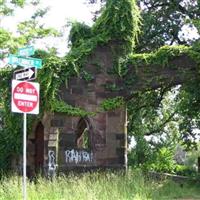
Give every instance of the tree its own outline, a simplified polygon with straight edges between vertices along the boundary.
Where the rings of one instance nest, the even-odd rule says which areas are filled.
[[[33,44],[36,39],[38,39],[46,37],[51,35],[54,36],[58,36],[59,32],[52,28],[48,28],[44,27],[44,25],[40,23],[40,19],[47,13],[48,9],[49,8],[43,8],[45,9],[38,8],[31,18],[19,23],[17,27],[17,35],[19,36],[12,35],[14,34],[10,32],[0,25],[0,40],[1,58],[5,57],[8,53],[8,52],[13,53],[20,47],[25,45],[32,44]],[[28,4],[29,6],[33,6],[34,7],[39,5],[39,1],[38,0],[34,0],[29,3],[29,4],[24,0],[17,0],[9,2],[3,0],[3,1],[0,2],[0,22],[4,20],[7,16],[14,15],[15,13],[15,9],[19,7],[22,9],[22,8]]]
[[[197,0],[152,0],[138,0],[138,5],[141,11],[142,23],[141,31],[135,51],[139,53],[144,52],[155,50],[162,46],[167,44],[170,45],[178,44],[181,45],[189,45],[196,40],[197,35],[188,37],[183,31],[185,29],[189,29],[190,31],[194,31],[199,28],[200,6],[200,2]],[[99,0],[101,1],[93,0],[87,0],[90,4],[98,3],[105,4],[106,0]],[[96,11],[95,15],[99,15],[100,11]]]
[[[195,29],[195,20],[199,19],[200,15],[199,8],[199,1],[195,0],[186,0],[188,1],[181,0],[175,1],[169,0],[165,1],[151,0],[140,0],[139,3],[142,10],[141,14],[143,20],[142,33],[139,38],[139,44],[136,50],[138,52],[151,51],[160,47],[166,44],[166,43],[170,45],[176,44],[183,45],[190,45],[195,39],[190,34],[190,38],[184,35],[182,31],[186,28],[191,30],[191,31]]]

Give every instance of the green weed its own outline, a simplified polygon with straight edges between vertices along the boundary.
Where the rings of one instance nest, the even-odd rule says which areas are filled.
[[[67,176],[63,175],[56,178],[51,181],[41,177],[37,178],[35,182],[28,181],[27,186],[28,200],[161,200],[186,199],[200,199],[200,191],[197,185],[179,184],[173,182],[168,180],[164,180],[160,182],[156,182],[150,179],[145,178],[145,176],[139,171],[129,170],[126,174],[122,173],[104,172],[88,173],[80,175],[69,175]],[[0,200],[22,200],[22,178],[18,176],[11,176],[13,177],[2,178],[0,181]]]

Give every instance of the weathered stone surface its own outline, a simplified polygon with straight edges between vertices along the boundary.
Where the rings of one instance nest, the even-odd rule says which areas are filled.
[[[127,137],[126,139],[127,135],[124,133],[120,133],[122,134],[116,134],[116,140],[120,141],[119,142],[119,146],[124,146],[126,143]]]
[[[119,114],[118,110],[112,110],[114,111],[109,111],[108,113],[108,117],[119,117],[120,116],[120,112]]]
[[[50,134],[49,136],[49,140],[55,140],[56,142],[58,135],[56,134]]]
[[[75,141],[76,137],[75,139],[75,134],[60,134],[59,142],[59,146],[63,147],[72,148],[76,146]]]
[[[97,75],[101,73],[101,66],[100,66],[97,64],[92,63],[88,63],[85,67],[85,70],[89,73],[95,75]]]
[[[123,157],[124,156],[126,151],[126,147],[118,147],[120,148],[116,148],[116,153],[119,157]]]
[[[97,112],[98,110],[97,111],[97,106],[93,104],[89,104],[91,105],[88,105],[87,110],[89,112]]]
[[[50,134],[54,134],[58,133],[59,129],[59,127],[50,127],[49,132]]]
[[[97,104],[97,100],[96,93],[94,92],[88,92],[88,96],[87,94],[88,100],[88,105],[89,107],[92,103],[92,105],[96,105]]]
[[[119,117],[119,116],[117,117],[110,117],[107,119],[107,123],[106,132],[110,133],[114,133],[124,131],[123,128],[124,130],[124,125],[121,121]]]
[[[83,89],[78,87],[74,87],[73,89],[72,87],[72,93],[76,95],[82,95],[84,93]]]
[[[64,120],[62,119],[52,119],[51,122],[51,126],[54,127],[63,127],[64,124]]]
[[[97,98],[108,99],[106,98],[111,98],[111,96],[109,92],[101,91],[103,92],[96,92],[96,93]]]
[[[68,104],[74,107],[75,107],[75,103],[74,99],[70,96],[69,98],[65,96],[64,97],[64,101]]]
[[[125,133],[116,133],[116,139],[119,140],[125,140],[125,136],[126,137]]]
[[[28,142],[27,147],[28,145],[27,152],[29,155],[34,155],[35,149],[35,147],[34,142]]]
[[[56,147],[57,145],[57,141],[53,140],[49,140],[48,145],[48,147]]]
[[[124,155],[118,158],[118,163],[121,165],[126,165],[125,162],[125,156]]]
[[[50,169],[49,165],[49,161],[56,161],[58,166],[57,171],[63,171],[71,169],[90,168],[117,168],[124,167],[125,164],[126,148],[120,148],[126,146],[125,125],[125,109],[124,107],[117,109],[114,111],[105,112],[101,111],[99,106],[102,101],[108,98],[112,98],[122,93],[118,91],[113,92],[105,85],[122,85],[118,78],[110,74],[109,74],[113,66],[113,48],[119,45],[112,41],[107,45],[98,46],[87,59],[84,68],[84,70],[92,76],[92,80],[83,80],[84,73],[80,72],[80,77],[73,77],[68,80],[63,82],[60,87],[58,97],[65,102],[73,106],[78,107],[90,112],[96,112],[96,115],[83,118],[85,123],[79,123],[82,117],[68,116],[62,113],[51,113],[45,114],[43,121],[44,127],[44,139],[45,143],[44,148],[44,168],[48,171]],[[88,138],[89,144],[86,149],[82,148],[77,149],[77,140],[83,141]],[[55,154],[55,158],[53,157],[49,158],[49,152],[51,151]],[[32,162],[33,163],[34,158],[32,154]],[[33,147],[30,151],[34,151]]]
[[[68,83],[69,87],[74,86],[78,84],[79,80],[77,77],[73,77],[69,79]]]

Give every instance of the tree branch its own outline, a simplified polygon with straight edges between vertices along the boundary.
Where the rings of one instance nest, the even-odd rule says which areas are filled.
[[[144,62],[144,58],[141,57],[140,61],[137,57],[134,62],[134,57],[129,63],[141,63],[137,66],[133,64],[128,66],[128,70],[127,74],[122,78],[124,79],[120,81],[118,86],[124,88],[118,95],[123,96],[128,100],[134,97],[135,93],[139,91],[145,91],[150,89],[154,90],[161,87],[165,85],[169,87],[175,86],[196,78],[198,70],[198,66],[197,62],[193,60],[190,56],[184,54],[170,59],[167,63],[163,64],[156,64],[151,63],[149,64]]]
[[[145,133],[145,136],[150,136],[151,135],[159,132],[162,131],[162,130],[168,122],[170,122],[176,113],[177,112],[173,112],[161,125],[160,124],[158,128],[150,131],[151,132]]]

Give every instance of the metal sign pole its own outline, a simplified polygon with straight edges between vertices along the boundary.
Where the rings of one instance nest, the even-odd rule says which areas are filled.
[[[26,183],[26,169],[27,161],[26,152],[26,148],[27,144],[26,143],[27,127],[27,115],[28,114],[24,113],[24,117],[23,132],[23,184],[22,188],[23,194],[23,200],[27,200],[27,193],[26,188],[27,190],[26,186],[27,188]]]
[[[23,200],[27,200],[27,177],[26,179],[27,171],[27,167],[26,169],[27,163],[27,128],[27,113],[32,114],[39,114],[39,84],[37,83],[32,83],[14,80],[12,80],[12,95],[11,108],[12,112],[21,113],[23,113],[23,148],[23,166],[22,189],[22,195]],[[27,80],[35,79],[36,77],[36,69],[34,68],[41,68],[42,66],[42,60],[40,59],[29,57],[28,56],[34,55],[34,51],[35,51],[33,46],[29,46],[29,47],[22,48],[18,50],[18,54],[16,55],[9,54],[9,59],[8,63],[12,65],[17,65],[27,67],[29,68],[27,73],[26,69],[19,73],[17,77],[15,77],[15,78]],[[35,67],[31,70],[30,67]],[[19,99],[21,103],[19,105]]]

